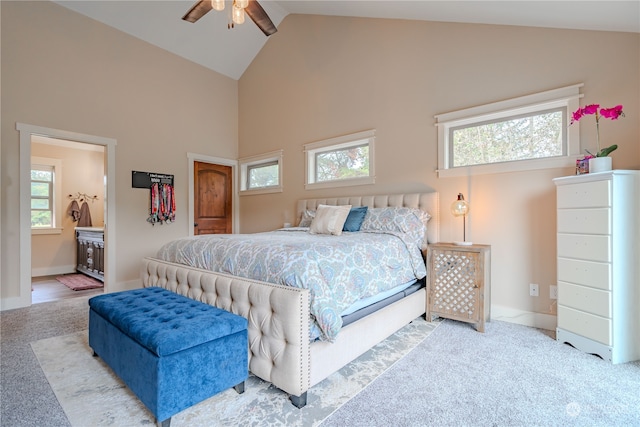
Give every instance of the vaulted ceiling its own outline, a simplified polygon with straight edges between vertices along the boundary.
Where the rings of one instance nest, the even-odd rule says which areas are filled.
[[[626,1],[504,1],[350,0],[259,0],[260,3],[276,26],[289,14],[307,14],[472,23],[631,32],[640,32],[640,0]],[[226,12],[211,11],[194,24],[180,19],[197,0],[165,1],[117,1],[109,0],[69,1],[57,0],[56,3],[232,78],[238,80],[268,39],[247,17],[246,23],[227,30],[228,16]]]

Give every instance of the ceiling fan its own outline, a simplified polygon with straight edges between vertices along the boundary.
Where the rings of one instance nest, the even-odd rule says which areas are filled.
[[[277,31],[277,29],[265,11],[260,5],[257,0],[233,0],[231,17],[228,26],[229,28],[233,28],[235,24],[240,24],[244,22],[244,13],[246,13],[263,32],[267,36],[269,36]],[[198,0],[182,18],[183,20],[194,23],[211,10],[214,9],[220,11],[224,9],[225,4],[225,0]]]

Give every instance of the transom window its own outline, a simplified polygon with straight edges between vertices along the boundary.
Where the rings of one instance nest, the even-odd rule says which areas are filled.
[[[39,234],[61,233],[61,216],[60,212],[61,198],[61,192],[60,187],[61,161],[58,159],[53,159],[33,157],[31,166],[30,185],[31,224],[32,232]]]
[[[536,112],[522,116],[454,128],[450,129],[451,166],[455,167],[531,159],[537,158],[561,156],[565,152],[566,128],[566,119],[567,115],[565,109],[556,109],[550,111]]]
[[[375,130],[371,130],[307,144],[304,147],[306,155],[306,188],[322,188],[342,186],[370,184],[375,183],[374,164],[374,150]]]
[[[241,194],[261,194],[277,192],[282,192],[282,163],[283,157],[282,150],[277,151],[255,156],[240,159],[240,187]]]
[[[569,127],[567,119],[572,111],[578,108],[580,95],[578,91],[582,84],[573,86],[436,116],[438,131],[439,152],[438,165],[439,176],[453,176],[514,171],[571,166],[579,152],[579,129],[576,125]]]
[[[279,181],[279,165],[277,161],[263,163],[252,165],[248,165],[247,170],[247,189],[253,189],[277,186]]]

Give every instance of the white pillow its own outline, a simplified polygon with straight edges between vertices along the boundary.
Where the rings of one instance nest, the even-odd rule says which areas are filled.
[[[335,206],[324,205],[320,204],[317,208],[315,216],[311,223],[310,230],[310,234],[330,234],[338,236],[341,235],[344,224],[351,208],[351,205]]]

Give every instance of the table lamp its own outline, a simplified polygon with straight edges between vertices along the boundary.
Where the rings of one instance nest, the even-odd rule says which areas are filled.
[[[459,193],[457,199],[451,206],[451,212],[455,217],[463,216],[463,242],[454,242],[454,244],[459,245],[472,245],[472,242],[466,242],[466,216],[469,211],[469,204],[465,201],[462,193]]]

